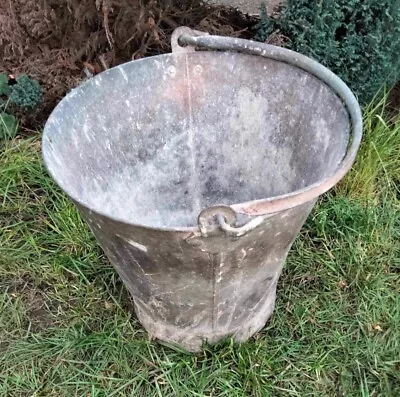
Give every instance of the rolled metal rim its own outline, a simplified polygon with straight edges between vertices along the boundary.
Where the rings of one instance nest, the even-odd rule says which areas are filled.
[[[236,212],[252,216],[262,216],[286,210],[298,206],[314,199],[326,192],[339,182],[350,169],[355,159],[362,137],[362,115],[360,107],[356,98],[348,86],[334,73],[316,61],[306,56],[284,48],[248,40],[208,35],[200,36],[187,34],[187,30],[178,37],[178,43],[183,46],[189,46],[207,50],[238,52],[245,54],[258,56],[290,64],[303,70],[316,77],[323,82],[342,100],[350,118],[351,128],[351,135],[347,152],[335,172],[325,179],[301,189],[281,195],[242,203],[233,204],[229,206]],[[63,189],[74,201],[91,212],[124,224],[153,230],[194,233],[199,232],[199,226],[185,227],[153,227],[130,222],[90,208],[81,200],[71,195]],[[47,165],[46,155],[42,146],[42,153],[47,170],[56,182],[57,178]],[[47,130],[45,126],[43,134],[43,138],[47,135]],[[224,203],[215,203],[216,206]],[[146,61],[142,60],[133,62]]]

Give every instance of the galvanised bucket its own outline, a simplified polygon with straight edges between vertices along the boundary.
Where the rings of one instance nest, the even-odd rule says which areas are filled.
[[[54,110],[45,127],[43,138],[43,155],[49,173],[75,203],[90,226],[99,243],[132,294],[138,318],[151,336],[198,352],[203,341],[214,343],[229,335],[242,342],[262,328],[273,312],[277,283],[289,248],[319,196],[338,182],[351,167],[361,140],[362,122],[360,109],[354,95],[337,76],[313,60],[286,49],[244,40],[214,36],[180,27],[173,35],[172,53],[126,63],[97,75],[69,93]]]

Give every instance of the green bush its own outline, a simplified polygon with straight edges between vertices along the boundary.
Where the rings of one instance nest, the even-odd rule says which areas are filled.
[[[42,100],[43,96],[43,91],[41,87],[38,82],[32,79],[25,75],[21,75],[21,76],[17,78],[17,84],[11,86],[11,90],[10,101],[14,104],[22,108],[35,108],[39,105]]]
[[[267,17],[264,6],[260,22],[256,27],[255,39],[263,41],[273,32],[277,31],[288,38],[287,47],[311,57],[319,61],[341,77],[354,91],[362,104],[369,102],[384,85],[391,86],[400,79],[400,0],[287,0],[287,4],[276,18]]]

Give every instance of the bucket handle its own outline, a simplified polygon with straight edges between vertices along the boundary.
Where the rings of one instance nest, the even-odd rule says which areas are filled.
[[[356,98],[347,85],[331,71],[322,65],[308,57],[284,48],[252,41],[235,38],[209,35],[205,32],[192,31],[186,27],[179,27],[173,33],[171,39],[173,52],[180,52],[187,53],[198,50],[235,52],[258,56],[290,64],[311,74],[326,84],[343,102],[350,116],[351,128],[351,135],[346,153],[335,172],[328,176],[323,180],[300,190],[274,198],[257,200],[235,205],[234,208],[242,213],[257,215],[270,214],[289,209],[315,199],[335,185],[350,169],[355,159],[362,137],[362,113]]]
[[[220,205],[204,209],[200,214],[198,218],[198,224],[203,237],[208,237],[220,234],[222,230],[227,235],[231,237],[241,237],[258,227],[264,220],[263,216],[254,217],[240,225],[236,226],[238,214],[229,206]]]

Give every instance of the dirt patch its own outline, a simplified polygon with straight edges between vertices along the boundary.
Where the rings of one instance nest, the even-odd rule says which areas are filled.
[[[125,0],[15,0],[0,2],[0,71],[17,75],[25,73],[38,80],[46,91],[42,108],[33,113],[20,112],[18,116],[25,130],[40,128],[53,108],[69,89],[76,86],[86,78],[84,71],[95,74],[106,69],[131,60],[153,55],[170,52],[170,35],[177,26],[187,26],[214,34],[246,38],[251,38],[251,30],[257,21],[252,17],[243,14],[231,7],[211,5],[200,0],[185,1],[175,0],[164,1],[146,0],[137,1]]]
[[[17,299],[21,299],[25,307],[27,319],[29,319],[29,329],[34,332],[52,326],[54,322],[54,316],[51,314],[52,304],[46,296],[46,291],[50,287],[46,285],[42,285],[36,286],[34,280],[28,277],[22,277],[22,278],[3,280],[0,286],[0,291],[7,294],[11,300]]]

